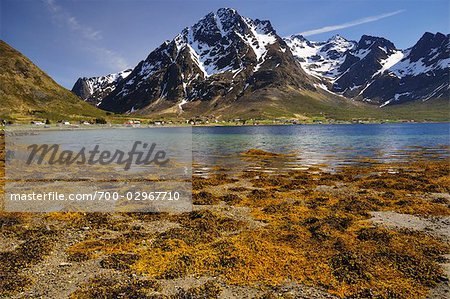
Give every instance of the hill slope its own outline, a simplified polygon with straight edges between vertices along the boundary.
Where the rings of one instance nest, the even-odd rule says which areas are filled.
[[[0,117],[8,119],[19,119],[48,118],[53,120],[66,118],[97,117],[105,114],[104,112],[96,108],[81,100],[68,90],[59,85],[26,57],[5,42],[0,39]]]

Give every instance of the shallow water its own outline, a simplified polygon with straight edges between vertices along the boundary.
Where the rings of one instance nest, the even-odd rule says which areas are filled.
[[[186,141],[181,144],[190,143],[190,134],[192,130],[192,150],[194,166],[194,174],[203,175],[222,167],[232,171],[255,169],[274,172],[297,169],[306,169],[311,166],[333,169],[343,165],[351,164],[404,161],[412,156],[416,159],[426,158],[449,159],[449,135],[450,127],[448,123],[429,123],[425,124],[403,123],[395,124],[307,125],[273,126],[209,127],[177,128],[153,128],[85,130],[40,132],[36,135],[30,137],[29,143],[58,143],[67,148],[81,144],[101,144],[116,149],[135,140],[146,141],[146,137],[161,138],[169,147],[172,140],[174,145],[180,146],[180,138]],[[284,157],[243,159],[240,153],[253,148],[289,155]],[[185,151],[190,145],[186,144]]]
[[[196,173],[208,172],[207,166],[221,165],[232,169],[245,167],[274,171],[294,169],[303,169],[313,165],[334,168],[342,165],[360,163],[369,159],[373,162],[404,161],[412,156],[416,158],[449,158],[449,123],[435,123],[421,124],[405,123],[403,124],[365,124],[266,126],[222,127],[197,127],[193,129],[193,137],[194,161],[203,167],[196,167]],[[255,148],[277,153],[292,154],[288,158],[263,159],[255,163],[243,164],[238,154],[251,148]]]

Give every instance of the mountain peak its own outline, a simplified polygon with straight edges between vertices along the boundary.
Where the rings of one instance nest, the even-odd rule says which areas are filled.
[[[348,40],[340,35],[338,34],[337,34],[333,36],[326,41],[329,42],[338,42],[342,41],[343,42],[347,42]]]
[[[366,49],[370,48],[374,45],[378,46],[379,47],[386,47],[386,49],[395,50],[396,48],[394,44],[390,41],[382,37],[379,37],[367,35],[363,35],[358,43],[358,48],[362,49]]]
[[[219,8],[216,12],[217,15],[225,15],[232,14],[230,15],[237,14],[238,14],[236,9],[225,7],[221,8]]]
[[[240,16],[236,10],[231,8],[219,8],[218,10],[210,12],[193,25],[185,28],[183,30],[175,39],[180,40],[184,39],[197,40],[202,43],[213,44],[218,40],[227,36],[232,31],[239,30],[240,27],[244,27],[244,18]]]
[[[420,39],[418,43],[439,43],[445,41],[447,38],[448,40],[448,34],[447,36],[439,32],[435,33],[436,34],[429,32],[425,32],[421,38]]]
[[[223,23],[234,22],[241,18],[241,17],[237,11],[237,10],[230,8],[219,8],[218,10],[214,12],[210,12],[209,14],[204,17],[204,19],[208,19],[216,23],[216,26],[220,27],[221,25],[219,22]]]
[[[293,34],[295,35],[291,35],[285,38],[286,39],[295,39],[301,41],[308,42],[308,41],[303,35],[299,34]]]
[[[87,77],[79,78],[76,82],[72,89],[72,93],[73,92],[88,102],[94,104],[98,106],[103,98],[104,97],[115,89],[118,84],[126,79],[131,73],[133,69],[128,69],[123,71],[116,73],[98,77]]]
[[[429,59],[424,59],[430,63],[433,61],[438,60],[442,58],[444,59],[449,57],[449,53],[450,35],[445,35],[438,32],[435,34],[428,32],[426,32],[419,40],[410,50],[410,59],[413,63],[417,61],[428,56]]]

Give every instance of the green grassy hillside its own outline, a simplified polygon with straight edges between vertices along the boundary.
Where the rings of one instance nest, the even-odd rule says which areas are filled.
[[[44,72],[35,65],[26,57],[3,41],[0,41],[0,118],[12,120],[25,121],[35,119],[43,119],[48,118],[52,120],[63,119],[73,119],[90,118],[104,116],[104,112],[82,101],[68,90],[59,85]]]
[[[306,91],[287,90],[278,92],[270,91],[257,95],[243,98],[229,103],[219,103],[220,99],[216,101],[195,101],[184,105],[182,114],[178,109],[169,108],[152,112],[146,111],[141,112],[144,116],[152,118],[190,118],[198,116],[214,116],[223,120],[239,118],[244,119],[268,119],[279,118],[298,119],[303,121],[322,120],[350,121],[355,120],[376,121],[450,121],[450,101],[446,99],[432,99],[424,102],[418,101],[396,105],[388,106],[381,108],[375,105],[347,99],[329,94]]]

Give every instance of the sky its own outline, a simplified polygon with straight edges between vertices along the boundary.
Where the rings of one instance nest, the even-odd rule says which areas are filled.
[[[60,84],[67,88],[71,89],[77,78],[105,75],[133,67],[146,58],[149,53],[163,42],[176,36],[184,27],[193,25],[207,13],[222,7],[235,8],[241,15],[255,19],[270,20],[278,35],[285,36],[300,33],[304,34],[309,40],[318,41],[326,40],[337,33],[349,39],[358,41],[363,34],[386,37],[401,49],[412,47],[425,32],[440,32],[448,34],[450,25],[450,0],[308,0],[227,0],[46,0],[0,0],[0,38],[24,54]]]

